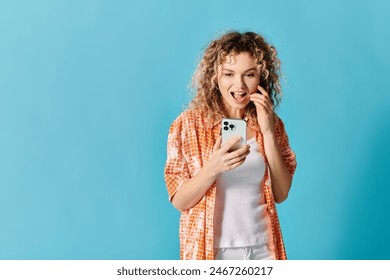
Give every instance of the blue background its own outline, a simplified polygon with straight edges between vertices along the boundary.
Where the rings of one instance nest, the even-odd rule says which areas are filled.
[[[287,80],[284,86],[284,99],[278,112],[285,122],[292,146],[298,157],[298,166],[289,199],[278,207],[289,259],[390,259],[390,229],[389,124],[390,19],[388,15],[390,4],[380,0],[362,1],[154,1],[0,1],[0,259],[179,259],[178,229],[179,212],[170,205],[163,178],[167,133],[170,124],[190,99],[188,85],[202,49],[211,40],[229,29],[260,32],[277,48]]]

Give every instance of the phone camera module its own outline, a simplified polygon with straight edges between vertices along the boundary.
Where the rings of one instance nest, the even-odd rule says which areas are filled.
[[[228,130],[230,128],[228,126],[224,126],[224,130]]]

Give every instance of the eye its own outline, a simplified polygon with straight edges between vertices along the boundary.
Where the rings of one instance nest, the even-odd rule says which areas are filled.
[[[249,74],[245,74],[245,76],[249,77],[253,77],[256,75],[253,73],[247,73]]]
[[[233,76],[233,74],[231,73],[224,73],[224,76],[229,77]]]

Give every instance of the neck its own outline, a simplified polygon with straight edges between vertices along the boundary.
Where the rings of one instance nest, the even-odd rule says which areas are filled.
[[[246,115],[245,111],[247,110],[243,109],[239,109],[229,108],[225,108],[225,114],[227,118],[233,118],[240,119],[244,119]]]

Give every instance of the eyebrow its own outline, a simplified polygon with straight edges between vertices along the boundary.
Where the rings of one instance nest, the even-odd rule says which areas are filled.
[[[253,68],[250,68],[244,71],[245,72],[252,71],[254,71],[252,70],[257,71],[257,68],[255,67],[251,67]],[[223,68],[222,71],[225,71],[234,72],[236,71],[227,68]]]

